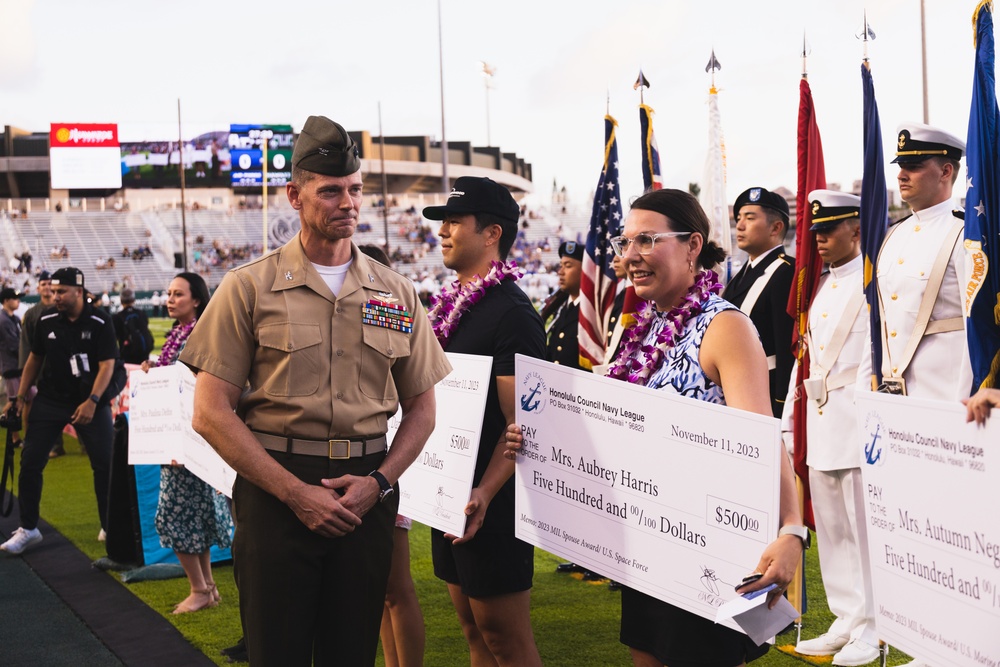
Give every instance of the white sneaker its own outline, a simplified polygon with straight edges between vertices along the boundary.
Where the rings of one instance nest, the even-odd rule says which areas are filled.
[[[878,648],[870,645],[859,639],[851,639],[843,648],[834,655],[833,660],[833,665],[848,667],[857,667],[861,665],[865,665],[877,659],[880,654]]]
[[[795,648],[796,652],[803,655],[816,656],[834,655],[848,644],[850,640],[849,636],[836,635],[828,632],[820,636],[810,640],[800,641]]]
[[[0,545],[1,550],[13,555],[19,555],[27,548],[39,542],[43,539],[42,535],[38,529],[26,530],[19,527],[7,541]]]
[[[105,542],[106,540],[106,533],[104,529],[102,528],[99,533],[97,537],[97,541],[101,542]]]

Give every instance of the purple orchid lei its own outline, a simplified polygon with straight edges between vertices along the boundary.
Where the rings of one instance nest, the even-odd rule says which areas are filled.
[[[721,293],[722,288],[717,275],[711,270],[699,271],[694,283],[685,296],[681,304],[666,313],[659,313],[652,302],[646,302],[640,311],[635,325],[628,330],[626,339],[619,354],[607,372],[607,377],[645,386],[652,372],[659,367],[666,352],[674,346],[690,320],[700,313],[709,295]],[[642,345],[656,317],[666,320],[657,337],[654,345]]]
[[[487,289],[509,279],[518,280],[524,273],[514,261],[504,262],[493,261],[485,279],[477,275],[464,287],[458,279],[443,288],[439,296],[433,298],[431,307],[428,313],[434,332],[442,347],[446,347],[462,316],[485,296]]]
[[[197,320],[196,318],[184,325],[177,325],[169,331],[156,364],[157,367],[170,365],[175,362],[181,351]]]

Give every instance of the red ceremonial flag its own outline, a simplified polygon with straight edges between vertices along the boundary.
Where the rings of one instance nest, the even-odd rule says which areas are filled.
[[[808,311],[815,294],[824,263],[816,250],[815,234],[810,229],[813,217],[807,194],[814,190],[827,188],[821,139],[816,121],[810,86],[804,75],[800,82],[800,101],[797,138],[798,179],[796,219],[796,270],[787,308],[789,315],[794,318],[793,343],[797,359],[795,400],[793,405],[794,433],[793,468],[803,484],[803,518],[808,526],[815,528],[812,509],[807,465],[806,404],[802,383],[809,375],[809,351],[804,343],[808,324]]]

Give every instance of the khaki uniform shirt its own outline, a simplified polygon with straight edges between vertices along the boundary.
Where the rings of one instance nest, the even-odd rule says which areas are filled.
[[[317,440],[382,434],[400,399],[412,398],[431,388],[452,369],[432,330],[425,311],[410,281],[364,255],[352,244],[353,261],[339,294],[336,298],[305,255],[298,234],[289,243],[259,259],[227,273],[178,359],[196,371],[204,371],[245,389],[236,411],[252,431]],[[362,322],[362,307],[370,300],[389,301],[404,307],[413,317],[411,334]]]

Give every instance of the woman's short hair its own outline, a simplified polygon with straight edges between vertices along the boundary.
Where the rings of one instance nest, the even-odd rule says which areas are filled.
[[[665,216],[668,221],[668,227],[673,231],[699,233],[703,239],[703,245],[697,261],[699,266],[706,269],[714,267],[723,261],[726,256],[725,251],[716,243],[710,239],[710,223],[706,214],[697,199],[688,192],[675,189],[662,189],[648,192],[634,200],[631,205],[632,209],[652,211]]]

